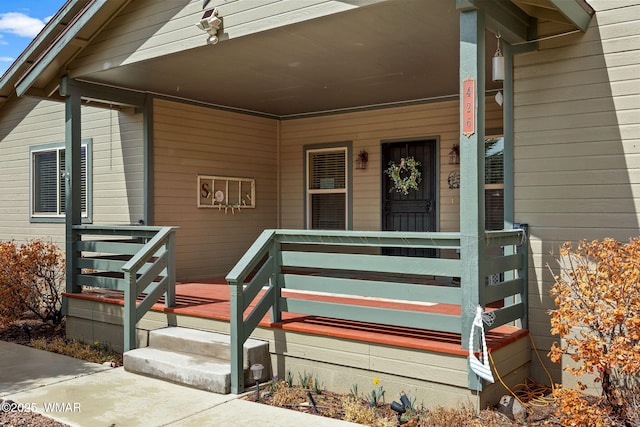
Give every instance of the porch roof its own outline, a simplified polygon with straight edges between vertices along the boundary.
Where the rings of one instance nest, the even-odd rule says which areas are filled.
[[[202,44],[194,48],[150,59],[79,74],[68,68],[78,54],[118,12],[126,8],[131,0],[69,0],[60,11],[0,81],[0,104],[15,92],[19,96],[24,95],[57,98],[60,77],[69,72],[73,78],[105,85],[197,101],[277,117],[297,116],[322,112],[445,98],[457,98],[459,90],[459,9],[478,8],[487,10],[489,29],[501,32],[503,39],[512,42],[526,41],[535,22],[557,22],[560,29],[585,29],[593,12],[584,0],[514,0],[502,3],[483,0],[392,0],[330,1],[341,5],[300,22],[237,37],[225,36],[217,45],[206,45],[206,34],[202,32]],[[492,40],[486,51],[487,60],[493,55]],[[499,84],[487,82],[487,90],[500,88]],[[488,31],[486,39],[494,38]]]

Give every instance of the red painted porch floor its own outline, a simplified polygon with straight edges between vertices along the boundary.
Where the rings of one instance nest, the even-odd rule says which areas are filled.
[[[267,314],[260,323],[261,327],[274,328],[386,345],[465,356],[469,352],[461,348],[461,335],[457,334],[419,329],[390,326],[291,313],[283,313],[283,322],[271,323]],[[230,321],[230,289],[223,277],[193,282],[177,283],[176,288],[176,307],[165,309],[163,300],[155,304],[151,310],[225,321]],[[374,306],[444,314],[460,315],[460,306],[445,304],[424,305],[383,300],[363,299],[356,299],[358,305]],[[486,332],[487,345],[491,352],[527,335],[528,330],[504,325]],[[68,297],[124,305],[123,292],[101,289],[85,290],[79,294],[64,294]],[[348,303],[355,303],[354,298],[335,296],[309,294],[304,296],[297,294],[298,298]]]

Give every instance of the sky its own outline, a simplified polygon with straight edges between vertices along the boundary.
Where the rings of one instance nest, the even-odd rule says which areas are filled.
[[[0,77],[5,72],[46,24],[66,2],[66,0],[0,0]]]

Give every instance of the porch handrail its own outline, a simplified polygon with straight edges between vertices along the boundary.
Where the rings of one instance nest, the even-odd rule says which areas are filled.
[[[138,322],[146,313],[160,298],[164,294],[166,307],[175,307],[175,227],[162,227],[154,237],[147,242],[141,250],[134,255],[122,268],[125,274],[125,280],[128,284],[128,288],[125,292],[124,335],[125,351],[136,348],[136,326]],[[136,307],[137,296],[144,291],[147,294]],[[138,275],[143,266],[147,266],[146,271]],[[157,277],[161,278],[156,282]]]
[[[79,238],[73,245],[79,255],[76,263],[82,270],[73,278],[76,284],[124,291],[124,351],[136,348],[136,324],[146,313],[164,294],[166,307],[175,307],[175,283],[176,279],[175,260],[175,233],[178,227],[118,226],[79,225],[73,227]],[[106,239],[92,239],[82,240],[83,236],[108,236]],[[138,305],[138,295],[146,294]]]
[[[410,280],[422,280],[431,275],[452,276],[460,269],[458,259],[415,258],[392,256],[379,257],[380,248],[388,247],[415,248],[429,248],[455,251],[460,248],[460,233],[436,233],[373,231],[278,230],[264,231],[226,277],[231,289],[231,312],[232,392],[237,393],[244,390],[242,367],[242,346],[268,311],[271,311],[271,322],[280,322],[282,311],[401,326],[420,327],[426,323],[438,323],[440,329],[446,331],[460,331],[460,316],[434,314],[425,312],[368,306],[352,305],[344,302],[356,297],[369,298],[386,298],[413,304],[434,302],[455,303],[460,301],[460,288],[432,286],[423,283],[418,286]],[[338,302],[315,301],[304,297],[305,293],[316,291],[341,295]],[[321,249],[326,246],[361,247],[361,253],[329,253],[333,248]],[[370,273],[368,279],[360,273]],[[308,266],[315,270],[309,275]],[[321,248],[310,252],[310,247]],[[297,250],[302,245],[307,250]],[[284,289],[288,295],[281,295]],[[386,273],[387,277],[378,279]],[[264,293],[260,294],[266,284]]]
[[[390,247],[413,248],[430,248],[453,251],[460,250],[461,233],[368,231],[281,230],[264,231],[226,277],[231,292],[231,387],[233,394],[244,391],[243,358],[243,345],[269,310],[272,323],[281,321],[282,311],[390,325],[461,333],[463,322],[471,322],[476,310],[466,313],[463,306],[461,315],[436,314],[414,309],[401,309],[380,307],[375,304],[353,304],[353,299],[380,298],[392,299],[396,302],[461,304],[462,294],[460,287],[433,285],[426,279],[431,276],[460,277],[461,261],[454,258],[423,258],[380,255],[381,248]],[[483,306],[495,297],[501,299],[523,291],[526,279],[503,280],[499,285],[480,286],[476,291]],[[524,316],[526,300],[495,310],[496,320],[490,329]],[[523,255],[504,255],[490,259],[487,271],[521,268],[524,264]],[[486,237],[487,245],[500,246],[516,245],[521,239],[521,230],[501,232],[489,232]],[[330,296],[329,302],[303,296],[310,292],[320,292]],[[347,252],[346,248],[360,248],[357,253]]]

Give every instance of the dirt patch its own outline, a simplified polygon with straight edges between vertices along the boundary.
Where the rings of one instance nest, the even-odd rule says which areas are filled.
[[[0,325],[0,340],[23,345],[31,346],[32,340],[39,339],[43,339],[50,342],[57,338],[65,338],[65,321],[63,320],[61,324],[56,326],[43,322],[36,318],[27,318],[4,326]]]

